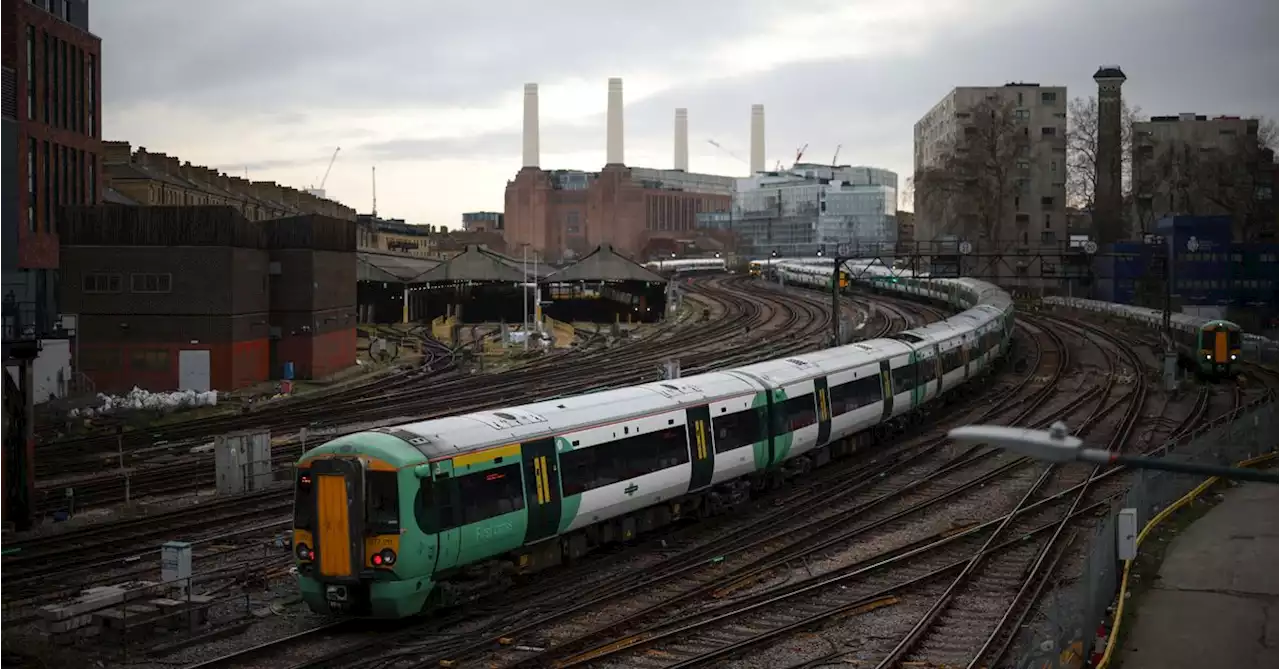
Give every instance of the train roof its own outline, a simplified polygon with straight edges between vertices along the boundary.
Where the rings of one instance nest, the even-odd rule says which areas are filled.
[[[731,374],[740,374],[747,378],[756,378],[773,385],[782,386],[799,382],[835,372],[872,363],[898,355],[907,355],[911,350],[902,343],[888,340],[872,340],[834,348],[824,349],[817,352],[757,363],[727,371]]]
[[[509,443],[524,442],[551,435],[678,409],[688,403],[704,403],[715,399],[756,393],[765,389],[742,377],[723,372],[714,372],[690,377],[552,399],[506,408],[422,421],[380,431],[408,433],[417,449],[430,460],[450,457],[471,451]],[[601,414],[609,416],[607,421],[600,421]]]

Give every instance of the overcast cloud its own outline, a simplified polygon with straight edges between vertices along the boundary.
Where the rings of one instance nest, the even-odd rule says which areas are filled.
[[[689,108],[691,170],[734,175],[745,174],[746,164],[707,143],[712,138],[740,159],[747,158],[750,104],[766,105],[768,163],[793,160],[796,148],[808,143],[807,159],[827,163],[840,144],[840,162],[887,167],[905,179],[911,172],[913,123],[952,87],[1026,81],[1068,86],[1070,96],[1090,95],[1097,65],[1119,63],[1128,75],[1125,98],[1150,114],[1185,112],[1278,116],[1277,23],[1280,17],[1275,0],[1233,0],[1217,4],[1194,0],[758,0],[653,1],[641,4],[581,0],[468,2],[391,0],[369,5],[331,0],[224,0],[217,3],[126,0],[92,4],[92,30],[104,39],[104,135],[188,160],[300,188],[318,183],[335,145],[343,147],[326,186],[330,196],[365,212],[371,205],[370,167],[378,165],[379,214],[455,227],[462,211],[502,209],[504,183],[520,168],[521,84],[540,83],[543,167],[598,169],[604,160],[606,78],[624,77],[626,158],[631,166],[670,167],[673,108]]]

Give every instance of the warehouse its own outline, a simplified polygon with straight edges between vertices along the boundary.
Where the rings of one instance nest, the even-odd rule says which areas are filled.
[[[355,228],[352,222],[313,216],[252,223],[230,206],[176,207],[70,207],[59,224],[64,311],[79,316],[73,364],[98,392],[124,392],[135,386],[151,390],[232,390],[280,377],[289,362],[297,378],[322,376],[355,364]]]

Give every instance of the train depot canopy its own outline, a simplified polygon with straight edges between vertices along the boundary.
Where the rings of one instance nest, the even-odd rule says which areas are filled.
[[[392,283],[420,283],[422,275],[442,264],[438,261],[396,254],[366,252],[357,253],[357,280]]]
[[[542,282],[549,285],[540,292],[551,298],[546,304],[548,315],[564,321],[585,321],[606,322],[635,320],[650,322],[658,320],[662,317],[665,307],[666,278],[615,252],[610,245],[604,244],[575,263],[546,277]]]
[[[575,263],[557,272],[550,274],[546,280],[550,282],[591,281],[613,281],[617,282],[630,281],[649,283],[665,283],[666,279],[635,262],[616,253],[610,245],[603,244]]]

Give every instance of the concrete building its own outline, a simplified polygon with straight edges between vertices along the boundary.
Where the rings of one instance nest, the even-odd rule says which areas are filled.
[[[837,245],[845,243],[863,248],[892,250],[898,239],[896,217],[897,175],[891,171],[868,167],[834,166],[798,163],[789,171],[763,172],[738,180],[730,227],[738,236],[741,249],[750,254],[763,255],[776,251],[783,256],[813,255],[820,251],[835,253]],[[715,224],[718,219],[706,218],[707,224]]]
[[[318,378],[355,364],[355,225],[349,221],[311,216],[252,223],[232,206],[170,206],[136,207],[101,206],[66,209],[59,227],[63,265],[62,298],[68,310],[79,315],[75,366],[89,378],[97,392],[124,392],[135,386],[151,390],[231,390],[281,376],[286,362],[293,363],[295,378]]]
[[[1067,91],[1065,87],[1023,83],[1012,83],[996,87],[957,87],[952,90],[914,125],[914,170],[917,175],[928,168],[942,164],[963,139],[967,127],[973,125],[972,113],[989,99],[1013,107],[1013,112],[1028,143],[1024,156],[1007,167],[1017,175],[1016,193],[1005,206],[1006,219],[997,222],[995,240],[1004,247],[1012,245],[1022,248],[1061,242],[1066,239],[1066,161]],[[917,241],[935,241],[960,238],[977,239],[978,233],[967,231],[956,213],[940,217],[926,214],[925,197],[918,182],[914,194]]]
[[[609,79],[605,166],[598,172],[541,169],[538,124],[538,97],[536,84],[525,85],[524,112],[523,167],[506,186],[503,231],[506,247],[514,254],[525,244],[550,260],[569,259],[585,255],[600,244],[611,244],[616,251],[637,259],[646,255],[653,239],[671,240],[694,234],[699,213],[729,210],[734,186],[733,178],[687,172],[687,112],[677,117],[675,157],[685,156],[685,162],[670,170],[635,168],[625,166],[622,85],[621,79]]]
[[[383,219],[370,214],[359,214],[356,219],[359,228],[358,241],[358,249],[402,254],[424,258],[434,257],[434,238],[438,236],[433,230],[431,225],[417,225],[409,224],[402,219]]]
[[[334,201],[321,198],[309,192],[264,181],[253,181],[182,161],[177,157],[149,151],[144,147],[132,148],[128,141],[108,141],[103,143],[108,203],[150,206],[232,206],[248,220],[257,221],[310,214],[355,221],[356,210]]]
[[[1137,227],[1132,237],[1153,232],[1156,221],[1171,216],[1231,216],[1236,239],[1256,241],[1276,239],[1277,167],[1274,153],[1258,144],[1259,120],[1233,116],[1211,117],[1190,113],[1152,117],[1149,121],[1133,123],[1133,153],[1134,217]]]
[[[899,253],[911,253],[914,246],[915,238],[915,213],[902,210],[896,211],[898,238],[898,249]]]
[[[61,0],[57,2],[4,0],[2,19],[5,37],[3,46],[5,131],[4,301],[5,341],[18,337],[41,340],[60,335],[58,292],[59,247],[55,232],[60,206],[96,204],[102,199],[101,152],[101,39],[89,32],[88,0]]]
[[[504,228],[504,215],[500,212],[467,212],[462,214],[462,229],[467,232],[501,232]]]

